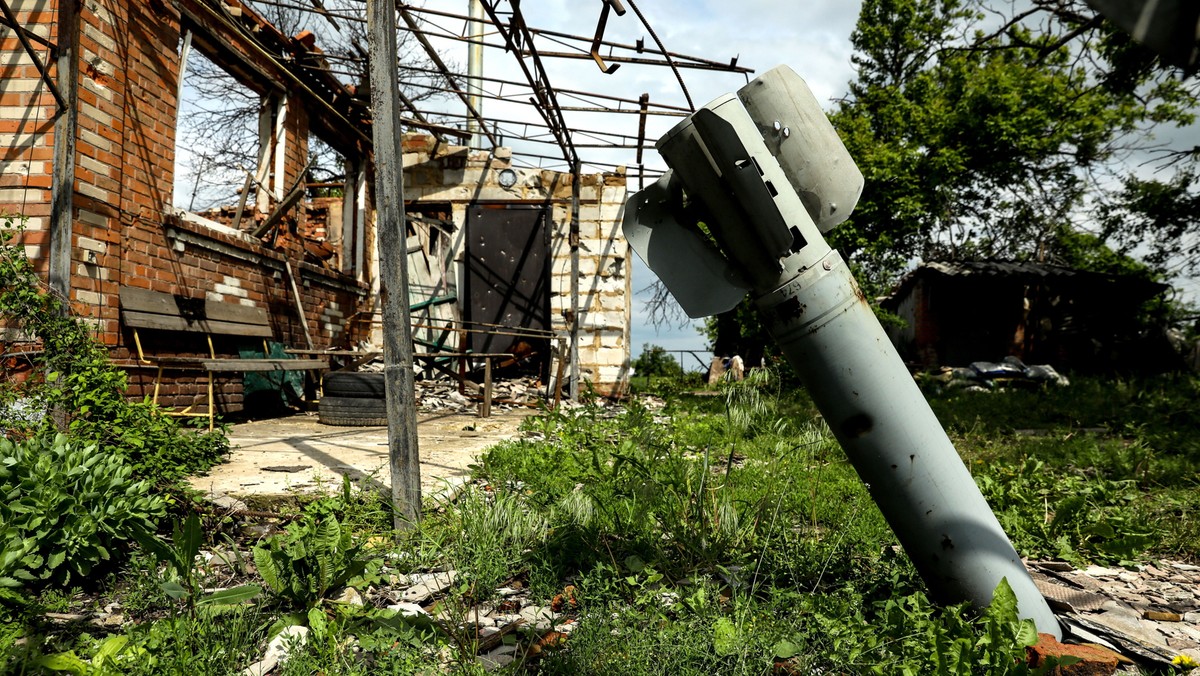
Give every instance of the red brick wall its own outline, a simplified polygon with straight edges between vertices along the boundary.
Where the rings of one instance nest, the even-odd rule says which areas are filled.
[[[53,156],[53,130],[56,107],[55,99],[42,81],[38,70],[21,45],[14,31],[6,29],[0,39],[0,216],[25,215],[27,228],[22,241],[31,257],[37,259],[45,272],[44,251],[48,246],[47,225],[50,214],[50,192]],[[50,3],[24,0],[10,2],[19,23],[32,32],[53,42],[57,40],[57,13]],[[54,64],[48,49],[34,44],[38,55],[54,74]]]
[[[348,344],[340,320],[354,312],[363,287],[339,274],[303,262],[303,243],[285,226],[265,244],[245,236],[223,234],[199,225],[177,222],[164,216],[172,200],[180,17],[166,2],[117,0],[83,1],[79,42],[78,122],[70,286],[73,311],[97,324],[99,339],[112,347],[115,359],[132,358],[132,334],[120,325],[119,288],[125,285],[194,297],[268,308],[277,340],[303,348],[305,338],[283,263],[288,260],[296,274],[307,324],[316,347]],[[6,168],[25,161],[20,173],[6,169],[0,176],[0,212],[19,212],[33,218],[24,241],[32,258],[46,260],[52,164],[54,98],[43,88],[39,94],[37,75],[15,39],[6,38],[0,42],[0,75],[6,83],[0,105],[0,148]],[[307,160],[308,117],[295,99],[288,110],[287,185],[294,181]],[[144,333],[143,344],[149,354],[197,354],[208,351],[201,335]],[[191,403],[203,395],[204,385],[194,373],[170,374],[161,391],[163,404]],[[227,411],[240,408],[241,375],[235,373],[219,384]],[[51,35],[57,17],[48,12],[18,14],[27,25]],[[153,370],[133,370],[131,396],[140,397],[151,393]],[[238,340],[218,339],[215,347],[226,356],[236,356]]]

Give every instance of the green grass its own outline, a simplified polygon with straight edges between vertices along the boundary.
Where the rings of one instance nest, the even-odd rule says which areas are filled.
[[[437,606],[455,616],[493,598],[498,584],[521,584],[540,605],[573,586],[575,629],[563,646],[551,647],[508,671],[550,674],[768,674],[780,668],[797,673],[906,674],[1026,673],[1017,661],[1030,635],[1003,601],[983,615],[962,607],[936,607],[843,453],[803,391],[781,393],[778,383],[755,377],[712,396],[668,395],[666,409],[654,411],[632,402],[617,416],[596,404],[528,418],[525,438],[501,443],[485,453],[474,471],[490,490],[469,490],[452,506],[427,512],[421,524],[394,543],[387,500],[347,485],[330,497],[293,508],[309,523],[336,518],[373,561],[353,584],[384,586],[388,574],[451,567],[460,577]],[[1149,380],[1083,380],[1059,390],[930,393],[930,401],[1021,554],[1115,565],[1164,557],[1200,560],[1197,378],[1175,377]],[[134,622],[108,636],[121,638],[120,665],[155,659],[114,673],[170,673],[183,663],[195,675],[235,673],[259,656],[273,628],[286,616],[309,625],[314,639],[283,666],[282,674],[478,673],[478,638],[469,625],[413,625],[374,609],[357,609],[309,598],[310,611],[271,593],[223,614],[199,612],[163,593],[167,572],[139,554],[99,599],[53,588],[0,616],[0,647],[8,661],[0,673],[40,673],[32,666],[40,656],[71,651],[96,665],[107,641],[103,631],[49,626],[40,613],[80,610],[80,605],[119,598]],[[537,638],[515,633],[523,652]],[[233,529],[212,521],[209,533]]]

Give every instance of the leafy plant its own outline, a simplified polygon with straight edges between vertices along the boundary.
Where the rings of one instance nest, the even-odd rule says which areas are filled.
[[[332,590],[343,586],[366,569],[370,559],[363,555],[363,545],[354,544],[350,531],[342,528],[335,517],[330,516],[318,522],[307,520],[290,524],[285,534],[269,537],[263,546],[253,547],[253,558],[260,575],[274,593],[289,602],[293,607],[306,610],[316,607]]]
[[[129,643],[128,636],[113,636],[104,640],[95,652],[90,662],[83,660],[73,651],[69,651],[43,656],[34,660],[34,665],[50,671],[71,673],[77,676],[124,676],[125,671],[118,666],[119,657]]]
[[[132,469],[121,457],[103,452],[95,446],[84,446],[60,434],[50,440],[40,437],[18,442],[0,438],[0,565],[0,586],[62,584],[87,579],[95,568],[112,564],[122,556],[128,543],[153,531],[165,512],[164,498],[150,494],[149,482],[132,480]]]
[[[261,587],[255,584],[247,584],[202,595],[199,582],[195,576],[195,560],[203,541],[199,516],[191,513],[183,522],[174,524],[172,540],[168,543],[151,534],[139,537],[140,543],[160,561],[167,564],[169,576],[160,586],[163,592],[170,598],[184,601],[189,611],[194,613],[197,608],[216,607],[235,605],[251,600],[261,593]]]
[[[265,627],[257,607],[246,606],[233,608],[218,617],[209,615],[183,615],[126,627],[125,632],[94,642],[85,637],[75,649],[42,656],[33,660],[33,664],[47,670],[89,676],[156,676],[160,674],[190,674],[209,675],[239,673],[257,652]]]
[[[1047,556],[1080,562],[1088,560],[1116,563],[1130,563],[1141,557],[1153,540],[1152,529],[1135,509],[1140,494],[1133,481],[1115,481],[1073,473],[1052,471],[1039,460],[1028,458],[1022,464],[996,463],[975,478],[982,492],[997,513],[998,518],[1021,551],[1037,556]]]
[[[136,479],[148,479],[156,485],[168,485],[191,473],[210,468],[229,448],[224,433],[190,432],[175,419],[164,416],[150,401],[132,402],[126,399],[127,375],[109,361],[107,348],[94,340],[90,325],[69,313],[67,302],[50,291],[37,275],[23,248],[11,242],[19,228],[0,228],[0,321],[7,327],[21,330],[41,347],[30,356],[32,370],[0,391],[0,429],[21,437],[50,436],[63,431],[82,444],[94,444],[107,453],[117,454],[128,461]]]

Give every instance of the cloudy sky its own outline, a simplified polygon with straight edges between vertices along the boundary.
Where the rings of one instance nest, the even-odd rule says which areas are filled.
[[[781,63],[791,66],[808,84],[824,106],[844,95],[853,76],[849,39],[861,5],[859,1],[817,0],[801,3],[761,0],[718,2],[714,0],[641,0],[639,6],[668,51],[723,62],[738,56],[738,63],[760,74]],[[686,106],[679,84],[668,68],[627,64],[611,75],[603,75],[591,61],[546,59],[550,82],[559,88],[598,91],[630,99],[649,92],[652,101]],[[593,35],[600,10],[600,1],[541,0],[522,4],[530,25],[577,35]],[[673,349],[700,349],[706,343],[693,324],[655,328],[647,320],[643,294],[639,295],[634,307],[632,350],[635,357],[646,343]],[[746,76],[700,70],[683,70],[683,77],[696,107],[702,106],[716,97],[741,87],[747,80]],[[647,46],[654,43],[632,10],[621,16],[610,15],[605,34],[607,40],[631,44],[644,37]],[[627,134],[636,134],[636,115],[585,117],[574,113],[567,123],[593,129],[615,129]],[[1176,148],[1200,144],[1200,123],[1185,128],[1156,130],[1157,140]],[[503,77],[519,78],[511,55],[489,51],[485,65],[487,74],[503,73]],[[606,152],[583,148],[583,159],[634,165],[633,150]],[[647,130],[647,139],[655,140],[678,121],[677,117],[652,120]],[[1174,284],[1192,301],[1200,300],[1200,279],[1177,279]],[[638,258],[634,266],[634,288],[641,291],[655,279]],[[1154,173],[1155,164],[1148,162],[1140,165],[1135,157],[1129,166],[1142,174]],[[664,166],[653,151],[647,151],[647,167],[660,169]],[[559,45],[541,43],[541,49],[557,49]],[[492,116],[496,114],[496,105],[488,102]],[[566,98],[561,105],[580,105]],[[684,358],[685,365],[697,365],[691,358]]]
[[[754,69],[757,75],[779,64],[787,64],[805,79],[820,101],[825,102],[843,95],[852,76],[849,40],[861,3],[843,0],[825,0],[795,3],[772,0],[745,0],[735,3],[706,0],[641,0],[638,6],[668,51],[725,63],[737,56],[739,65]],[[557,88],[599,92],[632,100],[648,92],[652,101],[685,107],[687,101],[669,68],[626,64],[607,76],[590,60],[545,59],[550,82]],[[600,1],[540,0],[521,4],[529,25],[575,35],[593,36],[601,6]],[[641,293],[634,306],[633,355],[639,354],[644,344],[656,344],[671,349],[702,349],[706,341],[692,325],[653,328],[647,319]],[[686,69],[681,74],[696,107],[746,84],[746,75]],[[629,45],[643,37],[649,47],[654,42],[627,3],[625,16],[610,15],[604,38]],[[612,130],[637,136],[637,115],[598,116],[576,113],[567,119],[572,127]],[[511,55],[488,49],[485,55],[485,76],[521,79]],[[579,149],[583,160],[635,165],[634,150],[608,151]],[[484,101],[485,115],[507,118],[531,113],[493,101]],[[679,118],[661,118],[648,123],[647,136],[652,142],[677,122]],[[640,260],[635,260],[633,285],[639,291],[655,280]],[[465,48],[448,42],[444,47],[455,61],[466,64]],[[664,167],[652,151],[647,151],[645,162],[650,169]],[[448,30],[460,31],[462,22],[438,21]],[[539,43],[542,50],[564,50],[562,45]],[[560,105],[583,105],[569,97],[560,97]],[[430,2],[426,6],[461,12],[444,7],[450,3]],[[543,147],[540,152],[553,155],[553,150]]]
[[[682,69],[682,76],[696,108],[745,84],[749,78],[785,63],[805,79],[819,101],[828,108],[846,92],[853,73],[849,40],[862,2],[858,0],[811,0],[801,3],[778,0],[742,0],[738,2],[707,0],[635,0],[668,51],[725,63],[737,56],[738,65],[755,70],[750,76],[706,70]],[[613,106],[611,101],[566,95],[561,90],[596,92],[635,101],[646,92],[653,103],[685,107],[687,102],[673,73],[666,67],[624,63],[614,74],[604,75],[591,60],[545,58],[549,83],[559,91],[560,106]],[[521,3],[529,26],[588,38],[594,35],[603,0],[540,0]],[[703,349],[705,342],[693,323],[654,328],[647,319],[643,293],[639,293],[634,304],[632,351],[635,357],[647,343],[672,349]],[[581,130],[599,130],[637,137],[639,116],[630,114],[567,112],[567,122],[578,145],[597,142]],[[631,45],[642,39],[652,50],[653,40],[626,0],[626,15],[610,14],[604,37],[609,41]],[[565,169],[563,161],[529,159],[530,154],[559,155],[554,145],[525,144],[515,137],[546,132],[510,124],[502,142],[513,147],[520,163]],[[598,171],[613,165],[636,166],[634,149],[579,148],[586,171]],[[498,49],[486,49],[484,63],[485,77],[524,82],[524,78],[513,55]],[[533,120],[538,118],[531,106],[486,99],[482,110],[487,119]],[[431,38],[452,70],[466,72],[467,48],[461,40]],[[464,21],[419,13],[431,34],[465,35],[467,29]],[[1162,130],[1159,139],[1179,148],[1200,144],[1200,123],[1184,130]],[[466,15],[469,0],[425,0],[428,10]],[[676,117],[650,117],[645,136],[650,144],[680,120]],[[486,94],[527,101],[529,90],[487,82]],[[540,51],[576,51],[588,41],[559,43],[542,35],[536,40]],[[639,292],[654,282],[652,274],[635,256],[633,286]],[[1177,282],[1191,299],[1200,299],[1200,281],[1182,280]],[[653,150],[646,150],[644,162],[650,172],[666,168]],[[456,97],[431,106],[462,114]],[[498,35],[487,33],[485,43],[502,44]],[[636,190],[639,180],[631,175],[630,188]],[[683,363],[696,365],[689,357]]]

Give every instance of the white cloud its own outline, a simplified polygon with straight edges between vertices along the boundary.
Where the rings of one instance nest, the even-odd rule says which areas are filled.
[[[638,5],[668,51],[725,63],[737,56],[738,65],[754,69],[756,75],[780,64],[787,64],[803,77],[823,104],[844,94],[852,74],[849,39],[861,3],[827,0],[800,5],[769,0],[745,0],[739,3],[679,0],[654,3],[644,0]],[[550,82],[558,89],[592,91],[635,101],[645,91],[653,102],[683,107],[687,100],[670,68],[625,63],[612,75],[603,74],[591,60],[544,59]],[[570,3],[563,0],[545,0],[536,4],[525,3],[522,7],[530,26],[582,36],[594,35],[601,3]],[[702,349],[707,341],[697,330],[698,322],[655,327],[649,322],[643,295],[637,295],[633,303],[632,352],[635,357],[645,344],[656,344],[669,349]],[[696,108],[746,84],[746,75],[698,69],[682,69],[682,75]],[[571,127],[610,131],[637,137],[638,115],[566,113]],[[625,16],[609,15],[605,39],[631,45],[642,39],[647,49],[655,49],[654,42],[628,4]],[[520,81],[524,78],[512,55],[495,50],[485,51],[485,76]],[[582,159],[631,166],[635,165],[635,149],[579,149]],[[530,107],[488,100],[484,102],[485,115],[517,119],[537,119]],[[679,117],[651,117],[646,126],[646,142],[651,144],[679,121]],[[634,290],[641,290],[655,279],[639,258],[632,264]],[[523,145],[514,139],[511,143],[519,154],[523,147],[539,154],[557,156],[554,146]],[[448,42],[441,44],[456,62],[467,63],[464,46]],[[643,158],[648,168],[660,170],[665,167],[653,150],[646,150]],[[587,105],[574,98],[559,94],[560,106]],[[566,51],[566,47],[542,41],[540,50]],[[576,143],[592,142],[577,132]],[[637,189],[637,179],[630,179],[630,189]],[[685,362],[699,363],[687,356]]]

